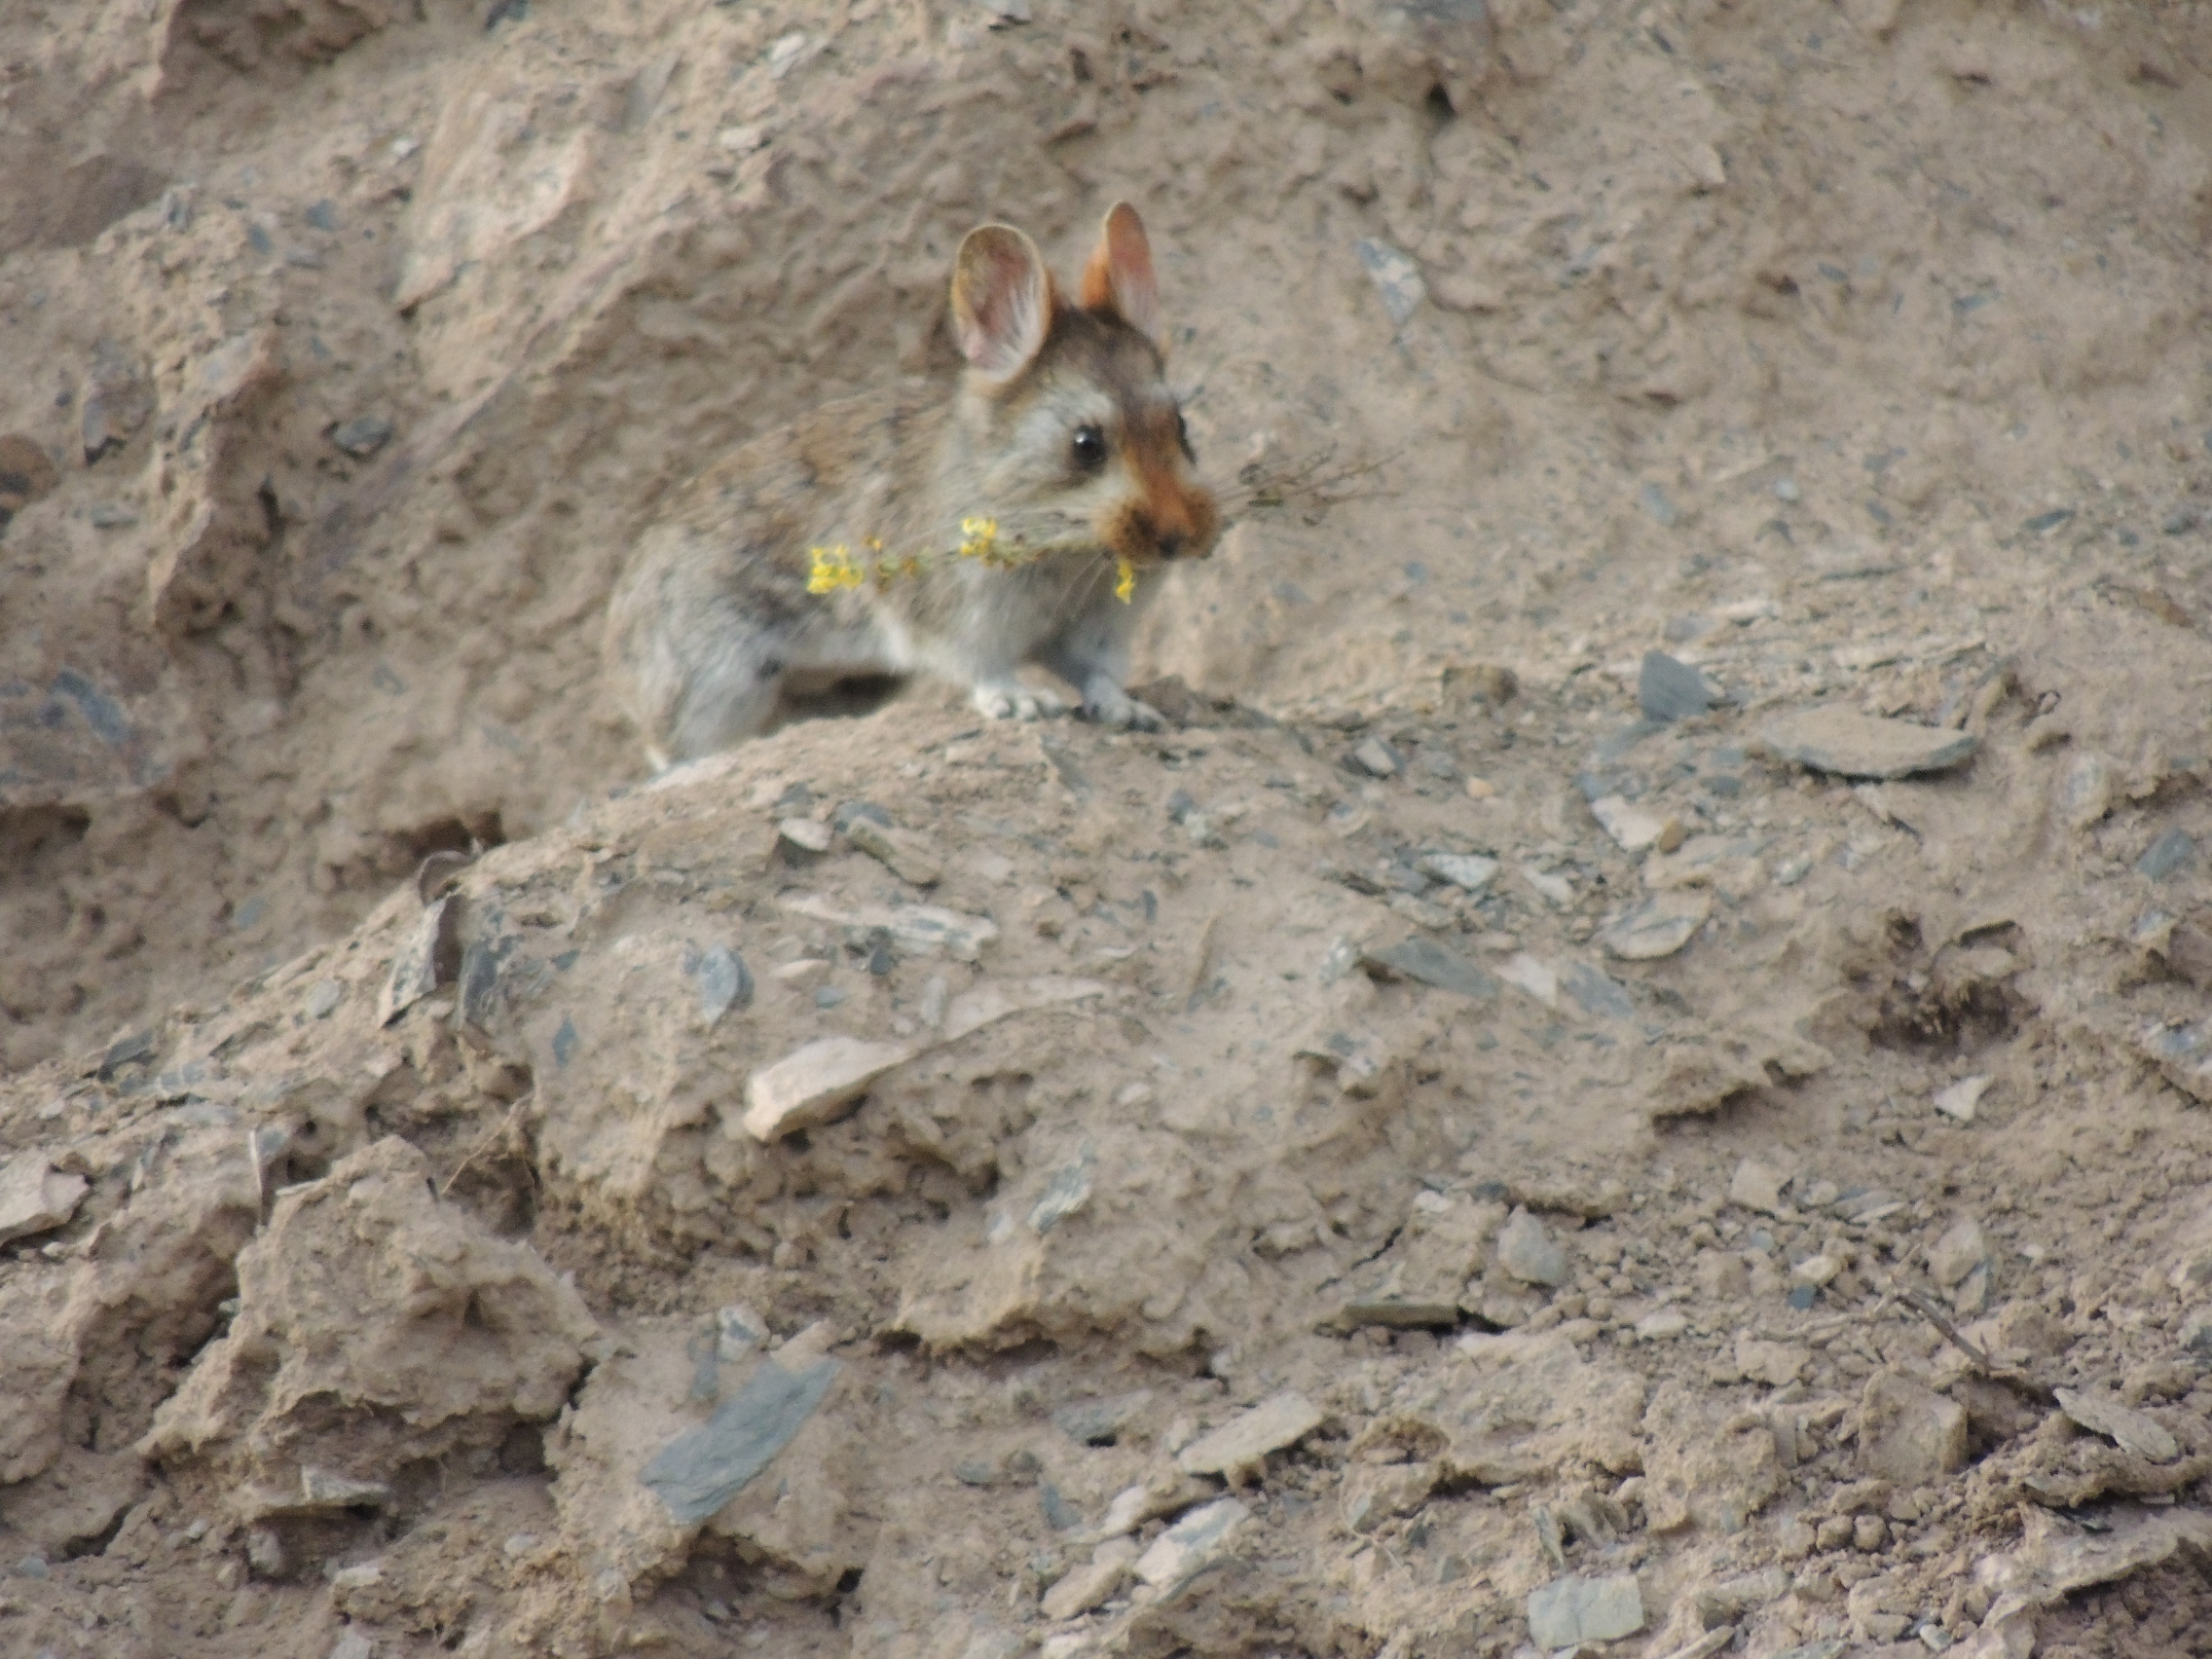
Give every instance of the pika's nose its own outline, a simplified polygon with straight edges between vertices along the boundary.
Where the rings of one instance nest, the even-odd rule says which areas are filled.
[[[1171,560],[1178,556],[1188,538],[1183,533],[1170,531],[1160,534],[1156,539],[1160,557],[1163,560]]]

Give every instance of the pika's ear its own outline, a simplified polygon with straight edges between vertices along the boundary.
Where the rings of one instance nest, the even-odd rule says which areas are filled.
[[[951,289],[951,302],[960,349],[977,374],[991,384],[1007,382],[1032,361],[1044,344],[1056,300],[1051,278],[1033,241],[1017,228],[988,223],[970,232],[959,246]]]
[[[1081,288],[1082,305],[1087,310],[1112,312],[1157,344],[1161,344],[1157,285],[1147,237],[1138,213],[1129,203],[1115,203],[1104,219],[1100,240],[1085,269]]]

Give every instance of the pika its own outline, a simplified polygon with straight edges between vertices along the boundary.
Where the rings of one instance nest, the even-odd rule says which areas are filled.
[[[1157,728],[1161,716],[1124,690],[1133,625],[1173,561],[1206,557],[1221,528],[1214,498],[1199,484],[1184,414],[1166,382],[1157,282],[1146,232],[1136,209],[1123,203],[1110,209],[1071,304],[1025,233],[991,223],[969,232],[955,257],[949,304],[964,366],[954,387],[925,380],[823,406],[732,451],[687,485],[671,511],[643,535],[611,599],[605,644],[610,675],[657,767],[729,749],[769,727],[786,699],[862,676],[928,674],[966,687],[984,716],[1027,719],[1066,712],[1066,699],[1018,681],[1018,666],[1035,661],[1073,686],[1085,717],[1115,727]]]

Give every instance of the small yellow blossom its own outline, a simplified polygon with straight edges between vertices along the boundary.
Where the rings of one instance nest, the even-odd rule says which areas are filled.
[[[814,547],[809,550],[810,566],[808,592],[812,594],[826,594],[844,588],[857,588],[866,578],[854,561],[847,546],[839,544],[831,548]]]
[[[964,518],[961,523],[963,538],[958,550],[960,556],[980,559],[987,563],[994,562],[998,527],[995,518],[978,516]]]
[[[1117,562],[1117,582],[1114,592],[1117,599],[1124,605],[1131,603],[1135,582],[1135,569],[1131,561],[1122,556]]]

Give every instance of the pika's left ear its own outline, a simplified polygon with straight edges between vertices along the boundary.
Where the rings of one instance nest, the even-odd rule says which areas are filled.
[[[1120,316],[1158,346],[1161,345],[1157,285],[1146,233],[1136,210],[1126,202],[1115,204],[1105,217],[1098,245],[1084,270],[1081,286],[1081,303],[1086,310],[1109,312]]]

